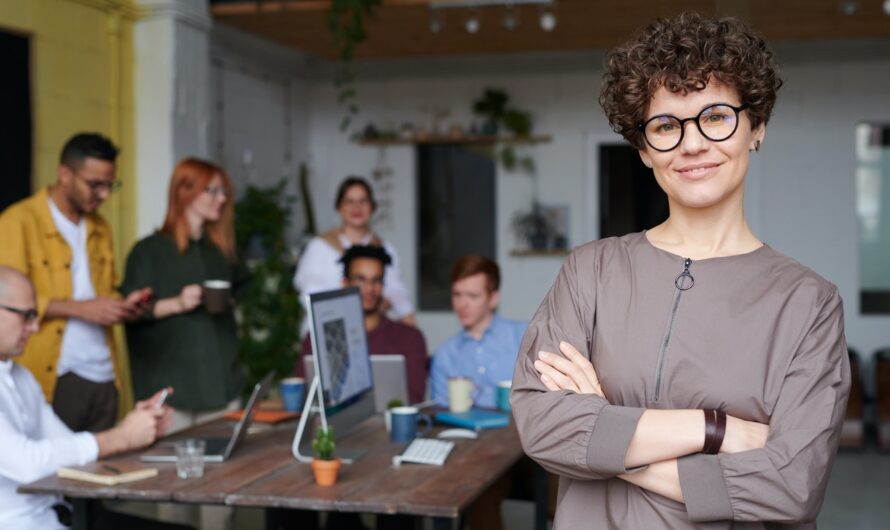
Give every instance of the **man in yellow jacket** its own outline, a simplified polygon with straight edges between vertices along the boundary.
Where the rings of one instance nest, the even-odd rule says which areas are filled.
[[[27,345],[21,361],[37,379],[57,415],[74,431],[98,432],[113,427],[117,418],[118,392],[121,382],[120,368],[116,358],[112,325],[138,317],[151,294],[147,289],[135,291],[123,301],[117,293],[110,227],[96,211],[121,182],[115,178],[117,149],[107,138],[98,134],[82,133],[72,137],[63,147],[55,184],[8,207],[0,216],[0,264],[15,268],[29,277],[37,290],[37,307],[40,328]]]

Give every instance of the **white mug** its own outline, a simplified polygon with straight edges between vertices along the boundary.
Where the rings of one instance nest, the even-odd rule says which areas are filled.
[[[448,390],[449,408],[451,412],[459,413],[468,411],[472,408],[474,401],[475,386],[471,378],[465,377],[453,377],[448,379]]]

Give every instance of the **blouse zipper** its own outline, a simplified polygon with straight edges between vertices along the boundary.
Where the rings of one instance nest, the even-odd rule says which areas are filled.
[[[681,296],[684,291],[691,289],[694,285],[694,278],[689,271],[692,261],[690,258],[685,258],[683,271],[675,278],[674,282],[676,289],[673,301],[670,318],[658,356],[654,397],[655,402],[659,401],[661,396],[662,379],[667,349],[669,345],[672,333],[672,329],[675,321]]]

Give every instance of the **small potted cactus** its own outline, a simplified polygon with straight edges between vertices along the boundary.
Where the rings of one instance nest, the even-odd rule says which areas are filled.
[[[311,465],[316,481],[319,486],[331,486],[336,483],[338,472],[341,466],[341,462],[339,458],[335,457],[335,440],[333,428],[330,425],[327,429],[319,428],[312,443],[313,451],[315,455],[312,461]]]

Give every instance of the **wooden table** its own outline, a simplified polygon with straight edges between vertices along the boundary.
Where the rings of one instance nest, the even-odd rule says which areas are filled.
[[[251,435],[226,463],[206,464],[203,477],[185,480],[177,478],[174,464],[143,464],[157,467],[160,474],[150,479],[109,487],[50,476],[18,488],[21,493],[65,495],[74,503],[74,529],[85,530],[91,527],[91,513],[97,501],[108,499],[146,502],[165,502],[407,515],[432,517],[435,530],[451,528],[468,506],[496,480],[507,472],[523,455],[515,427],[483,431],[477,440],[458,440],[443,467],[409,464],[394,468],[391,457],[400,453],[406,445],[390,442],[381,417],[375,417],[360,425],[337,444],[343,448],[360,447],[368,449],[368,453],[354,463],[341,468],[337,484],[332,487],[316,487],[310,466],[296,461],[290,453],[295,428],[292,422],[265,432]],[[536,476],[536,528],[546,528],[546,478],[541,470]],[[162,442],[189,436],[227,435],[232,429],[232,422],[219,421],[181,433]],[[132,453],[107,460],[109,464],[138,462],[139,453]]]

